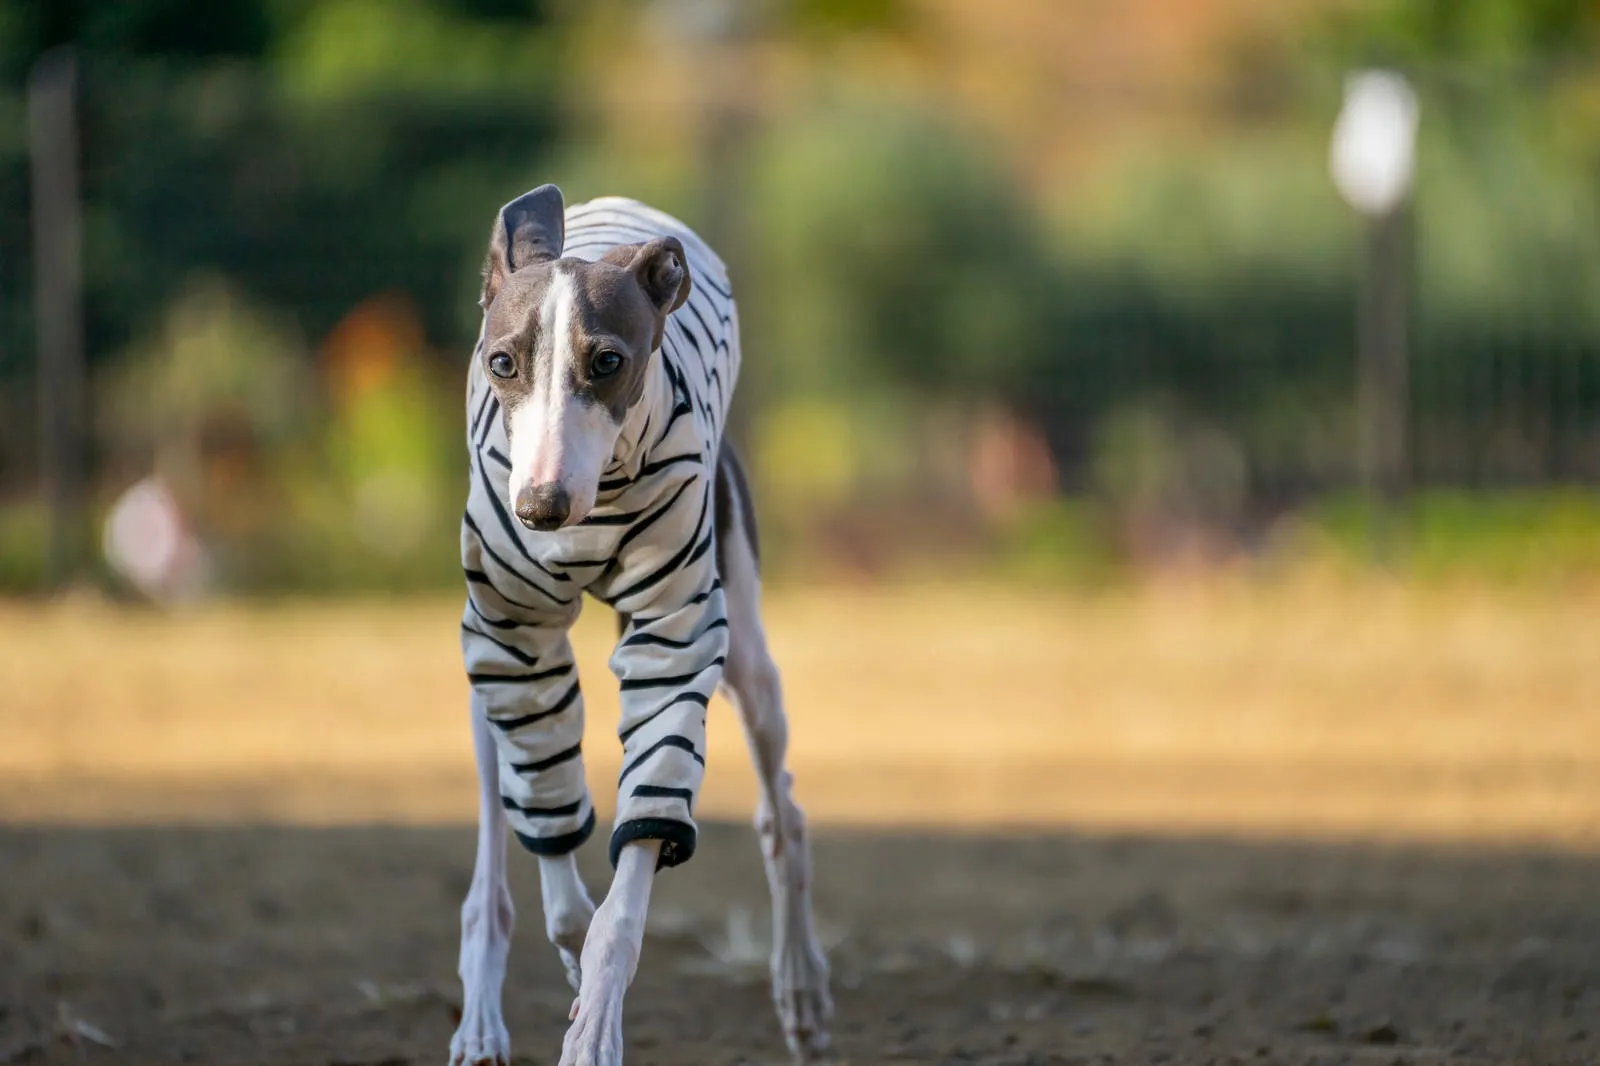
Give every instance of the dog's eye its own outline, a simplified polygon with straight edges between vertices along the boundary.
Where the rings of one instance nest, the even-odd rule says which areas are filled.
[[[515,375],[516,369],[514,361],[508,353],[499,352],[490,356],[488,363],[489,371],[499,378],[509,378]]]
[[[605,377],[616,373],[620,368],[623,361],[621,355],[614,351],[609,349],[599,351],[591,358],[590,371],[592,377]]]

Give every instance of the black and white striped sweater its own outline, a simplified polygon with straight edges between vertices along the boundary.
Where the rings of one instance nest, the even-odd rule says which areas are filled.
[[[507,509],[509,457],[505,425],[479,357],[473,359],[466,393],[471,484],[460,537],[468,595],[462,622],[462,647],[475,700],[487,714],[497,739],[501,796],[513,829],[526,848],[553,856],[577,848],[594,830],[595,817],[582,766],[583,701],[568,635],[585,592],[615,608],[626,621],[610,663],[621,684],[623,761],[610,854],[613,861],[629,839],[661,839],[663,866],[689,859],[696,839],[692,811],[704,769],[706,705],[720,679],[728,644],[725,605],[716,563],[713,492],[719,448],[740,361],[737,313],[725,267],[708,246],[681,222],[631,199],[603,198],[567,208],[563,256],[595,260],[614,247],[674,235],[686,251],[692,286],[687,302],[671,315],[639,402],[629,411],[594,507],[580,524],[549,533],[526,530]]]

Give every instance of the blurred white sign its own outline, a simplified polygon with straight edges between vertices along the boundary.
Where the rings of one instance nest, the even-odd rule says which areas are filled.
[[[1414,174],[1418,103],[1414,92],[1404,76],[1391,71],[1370,70],[1353,73],[1347,78],[1344,102],[1333,131],[1330,159],[1331,175],[1342,196],[1357,210],[1369,216],[1384,216],[1399,206],[1410,190]]]

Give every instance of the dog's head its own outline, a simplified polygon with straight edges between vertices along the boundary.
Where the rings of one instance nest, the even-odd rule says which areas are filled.
[[[642,244],[618,247],[596,262],[561,257],[564,241],[564,204],[559,188],[544,184],[501,208],[491,235],[482,295],[484,371],[502,407],[510,448],[509,502],[521,523],[534,530],[552,530],[580,522],[593,508],[602,472],[613,453],[627,412],[642,396],[651,357],[660,345],[667,316],[687,299],[691,285],[683,247],[675,237],[661,237]]]

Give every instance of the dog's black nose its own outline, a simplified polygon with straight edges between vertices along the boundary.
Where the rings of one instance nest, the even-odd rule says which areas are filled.
[[[519,490],[515,506],[515,512],[519,520],[528,528],[540,531],[557,530],[567,519],[571,510],[570,496],[563,487],[553,482],[536,486],[526,486]]]

